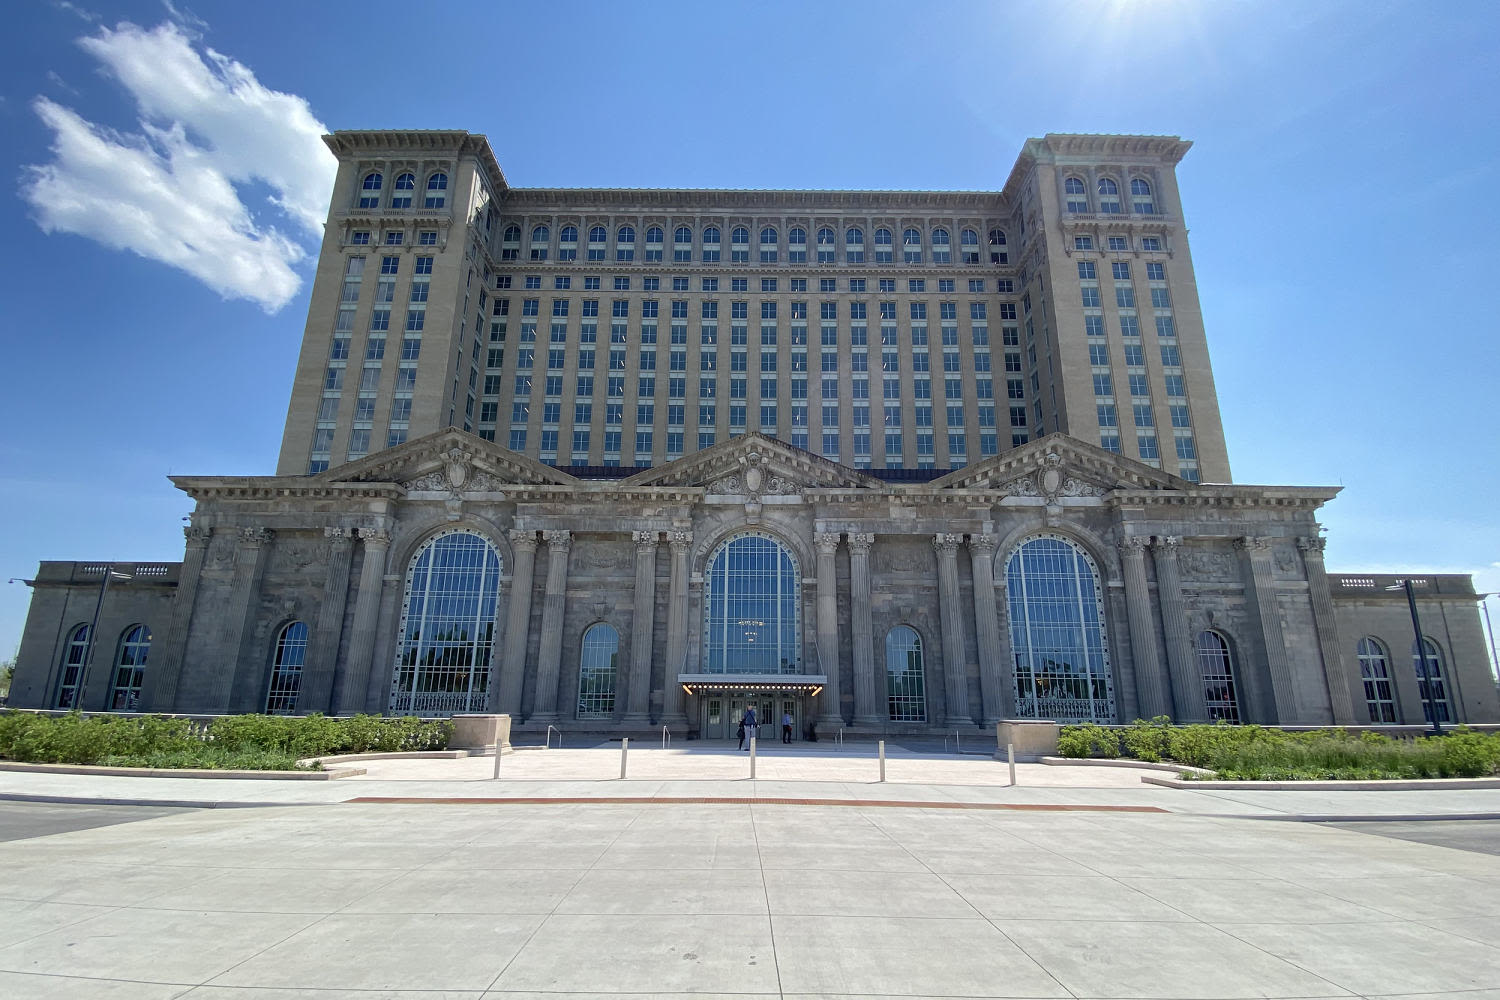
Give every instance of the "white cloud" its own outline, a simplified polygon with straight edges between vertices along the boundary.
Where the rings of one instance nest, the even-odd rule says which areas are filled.
[[[301,280],[292,267],[307,256],[306,250],[282,230],[289,228],[304,238],[318,239],[337,164],[319,138],[326,130],[301,97],[266,89],[249,68],[209,48],[201,54],[178,26],[166,23],[150,31],[124,22],[79,42],[135,100],[140,116],[135,132],[123,133],[89,121],[72,110],[40,96],[32,106],[54,134],[52,163],[27,167],[21,192],[44,231],[73,233],[177,267],[229,298],[251,299],[272,313],[296,294]],[[263,221],[241,198],[235,185],[256,181],[268,186],[271,222]]]

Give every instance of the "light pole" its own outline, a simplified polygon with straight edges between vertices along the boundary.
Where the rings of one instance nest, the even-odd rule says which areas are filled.
[[[1500,686],[1500,673],[1500,655],[1497,655],[1495,637],[1488,606],[1488,598],[1497,596],[1496,592],[1477,594],[1483,612],[1489,641],[1492,669],[1492,674],[1497,676],[1497,686]]]
[[[88,645],[75,692],[72,708],[82,712],[87,679],[91,668],[97,643],[97,630],[100,616],[109,584],[111,579],[132,580],[132,574],[116,571],[113,563],[105,564],[100,589],[88,634]]]
[[[1425,687],[1424,697],[1434,735],[1441,735],[1443,731],[1438,717],[1437,706],[1434,694],[1434,678],[1429,676],[1427,652],[1414,595],[1413,582],[1411,578],[1406,578],[1396,585],[1386,588],[1387,591],[1404,590],[1409,607],[1414,633],[1419,687]]]

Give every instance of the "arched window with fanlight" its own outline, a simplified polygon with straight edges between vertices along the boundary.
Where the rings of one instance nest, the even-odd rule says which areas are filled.
[[[64,650],[59,678],[59,685],[53,707],[60,709],[71,709],[77,707],[78,687],[82,670],[88,656],[90,628],[85,624],[76,627],[70,634]]]
[[[663,257],[664,230],[658,226],[652,226],[647,229],[645,236],[644,260],[648,263],[662,263]]]
[[[875,263],[880,264],[889,264],[893,262],[893,237],[890,229],[880,227],[875,230],[873,240],[875,248]]]
[[[488,539],[471,529],[455,528],[431,537],[412,558],[406,576],[399,635],[389,703],[390,714],[443,715],[486,710],[501,566],[499,555]]]
[[[1217,631],[1205,630],[1198,635],[1195,648],[1198,667],[1203,684],[1208,717],[1212,721],[1223,721],[1236,724],[1242,721],[1230,648],[1227,639]]]
[[[852,264],[862,264],[865,260],[865,240],[863,230],[857,227],[849,227],[846,231],[845,246],[846,262]]]
[[[580,654],[578,707],[575,715],[579,719],[594,719],[609,718],[614,714],[618,669],[619,633],[613,626],[603,623],[595,623],[584,632]]]
[[[951,236],[946,228],[936,228],[931,231],[932,259],[933,263],[942,264],[951,263]]]
[[[1358,641],[1357,654],[1370,722],[1375,723],[1397,723],[1397,717],[1387,652],[1383,644],[1376,638],[1368,636]]]
[[[899,625],[888,631],[885,642],[887,692],[889,720],[895,722],[926,722],[925,679],[922,641],[919,633],[909,626]]]
[[[730,239],[731,247],[731,263],[749,263],[749,231],[746,227],[738,226],[732,230]]]
[[[380,204],[381,191],[383,186],[383,175],[378,172],[372,172],[364,177],[358,202],[358,208],[378,208]]]
[[[694,236],[692,227],[680,226],[674,230],[674,263],[691,263]]]
[[[1005,567],[1012,647],[1016,665],[1014,679],[1017,710],[1022,717],[1074,722],[1114,723],[1115,717],[1111,669],[1105,632],[1102,593],[1098,569],[1082,548],[1065,536],[1048,533],[1026,540],[1009,555]]]
[[[519,226],[512,224],[507,226],[502,235],[501,257],[504,262],[518,260],[521,236],[521,230]]]
[[[1066,211],[1074,213],[1086,213],[1090,210],[1086,187],[1083,181],[1076,177],[1067,177],[1064,182],[1064,189],[1066,205]]]
[[[1002,229],[995,228],[988,232],[988,243],[991,263],[1003,264],[1008,262],[1008,255],[1006,235]]]
[[[1156,214],[1156,208],[1153,198],[1151,186],[1145,179],[1136,178],[1131,180],[1130,186],[1133,211],[1138,214]]]
[[[628,225],[621,225],[617,231],[616,246],[617,254],[616,259],[620,262],[628,262],[633,260],[637,233],[635,227]]]
[[[1109,214],[1119,214],[1122,210],[1119,194],[1119,186],[1113,179],[1106,177],[1099,180],[1097,186],[1099,198],[1099,212]]]
[[[143,624],[136,624],[126,629],[121,638],[113,672],[111,691],[107,707],[112,711],[139,711],[145,671],[152,636],[148,627]]]
[[[537,225],[532,230],[529,249],[531,260],[543,261],[548,260],[550,236],[550,228],[545,225]]]
[[[703,663],[707,673],[750,674],[797,674],[800,662],[800,574],[792,554],[776,538],[761,532],[745,532],[722,543],[709,558],[705,575]]]
[[[966,228],[961,231],[960,240],[962,263],[966,265],[976,265],[981,263],[979,238],[977,232],[972,229]]]
[[[305,663],[309,637],[309,628],[304,622],[294,621],[283,627],[278,634],[267,691],[266,713],[271,714],[291,714],[296,711],[301,679]]]
[[[413,192],[416,186],[414,175],[406,171],[398,176],[393,185],[393,193],[390,207],[394,209],[409,209],[412,204]]]
[[[433,174],[428,178],[424,202],[424,208],[432,209],[443,208],[446,203],[446,193],[448,186],[448,177],[446,173],[439,172]]]
[[[760,233],[760,263],[776,263],[778,259],[778,231],[773,227],[764,227]]]
[[[1412,660],[1418,681],[1418,693],[1422,703],[1425,722],[1432,723],[1434,711],[1438,722],[1451,722],[1450,704],[1448,698],[1441,649],[1431,637],[1423,637],[1424,655],[1420,655],[1415,640],[1411,646]]]
[[[903,251],[903,261],[907,264],[918,264],[922,262],[922,239],[920,231],[914,228],[908,228],[903,231],[902,237]]]
[[[816,233],[817,253],[817,263],[822,264],[831,264],[836,262],[836,236],[833,229],[825,226],[818,229]]]

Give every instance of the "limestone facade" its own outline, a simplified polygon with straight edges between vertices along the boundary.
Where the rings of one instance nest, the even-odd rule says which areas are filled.
[[[1060,539],[1096,572],[1103,676],[1097,718],[1120,722],[1161,714],[1185,721],[1209,718],[1199,637],[1208,630],[1226,642],[1239,720],[1283,724],[1368,723],[1371,718],[1355,644],[1369,635],[1386,645],[1396,721],[1422,722],[1405,600],[1382,580],[1325,574],[1316,512],[1336,488],[1200,486],[1058,434],[924,483],[888,482],[753,433],[629,478],[585,480],[452,429],[312,477],[179,477],[174,482],[197,501],[184,562],[110,587],[98,634],[110,638],[143,621],[155,634],[140,707],[190,713],[266,711],[279,641],[291,622],[307,625],[305,662],[291,712],[509,712],[521,731],[551,725],[622,734],[662,726],[704,735],[711,698],[763,697],[776,714],[790,707],[800,731],[937,732],[1038,715],[1018,652],[1007,566],[1028,539]],[[472,532],[492,548],[498,564],[484,632],[489,653],[460,701],[412,698],[396,684],[414,562],[434,536]],[[795,567],[790,649],[777,676],[715,674],[706,649],[710,561],[724,542],[748,533],[773,540]],[[53,707],[66,665],[69,634],[89,622],[100,579],[81,564],[43,564],[13,690],[13,705]],[[1430,577],[1420,590],[1424,629],[1439,648],[1450,722],[1500,719],[1471,588],[1466,577]],[[920,719],[897,721],[887,636],[904,625],[920,636]],[[602,622],[618,636],[606,715],[587,714],[584,636]],[[84,708],[102,709],[110,698],[112,653],[105,640],[90,674]]]

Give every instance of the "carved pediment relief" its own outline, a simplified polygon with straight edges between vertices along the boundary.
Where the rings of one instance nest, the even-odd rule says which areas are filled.
[[[778,440],[752,432],[685,457],[675,462],[648,470],[626,480],[624,486],[702,487],[710,494],[744,496],[756,501],[763,497],[796,495],[807,489],[830,488],[884,488],[884,484],[868,475],[792,447]]]
[[[1180,489],[1190,485],[1157,469],[1060,434],[1053,434],[1009,452],[956,471],[933,482],[932,488],[994,490],[1005,496],[1042,498],[1051,505],[1061,498],[1102,497],[1116,489]]]
[[[399,483],[409,492],[445,492],[454,495],[501,492],[513,485],[573,485],[578,481],[557,469],[464,432],[448,429],[377,453],[369,457],[318,474],[335,482],[378,482]]]

